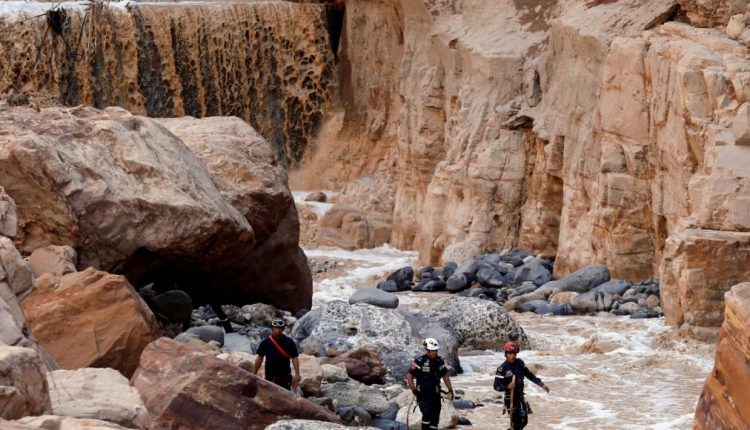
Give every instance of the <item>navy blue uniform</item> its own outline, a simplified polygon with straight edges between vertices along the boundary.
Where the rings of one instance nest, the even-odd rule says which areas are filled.
[[[257,354],[265,358],[265,379],[270,381],[288,390],[291,390],[292,378],[290,363],[290,359],[298,357],[299,354],[295,342],[290,338],[282,334],[280,339],[274,338],[281,348],[286,352],[289,357],[285,357],[271,341],[269,338],[264,339],[260,344],[257,350]]]
[[[413,376],[419,392],[418,399],[418,404],[422,413],[422,430],[437,430],[441,408],[440,385],[440,381],[448,372],[448,368],[442,358],[438,357],[431,359],[425,354],[415,359],[409,371]]]
[[[543,382],[530,371],[521,359],[516,359],[514,363],[505,362],[497,368],[493,387],[495,391],[504,392],[504,401],[506,408],[511,409],[511,399],[509,386],[514,375],[516,378],[513,399],[512,415],[513,429],[518,430],[522,429],[528,424],[528,406],[524,400],[524,378],[527,378],[537,385],[542,386]]]

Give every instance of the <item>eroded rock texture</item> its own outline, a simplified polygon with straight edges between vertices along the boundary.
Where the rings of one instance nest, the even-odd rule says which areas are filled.
[[[555,258],[555,275],[561,277],[591,263],[608,265],[613,278],[634,279],[664,277],[665,291],[677,290],[670,262],[685,260],[672,254],[662,263],[665,243],[689,229],[698,229],[700,235],[726,238],[704,265],[721,268],[719,257],[732,249],[735,232],[748,232],[747,189],[750,133],[747,46],[728,38],[721,28],[698,28],[683,22],[692,2],[627,0],[613,1],[419,1],[383,2],[348,2],[341,57],[346,60],[342,84],[345,114],[324,126],[346,130],[318,142],[321,147],[333,141],[338,150],[319,151],[310,164],[318,167],[328,157],[329,174],[319,175],[325,186],[344,190],[338,201],[369,210],[392,212],[392,245],[419,250],[423,263],[440,264],[454,249],[496,250],[514,246]],[[741,276],[712,283],[712,296],[745,279]],[[698,280],[705,274],[683,277],[681,289],[704,288]],[[687,301],[680,302],[694,315],[709,311]],[[364,161],[362,154],[372,153],[381,162],[373,168]],[[717,327],[721,319],[721,312],[700,318]],[[382,35],[373,42],[360,38],[362,32]],[[351,162],[356,170],[341,167],[343,158]],[[389,103],[372,96],[392,94]],[[689,247],[676,247],[669,252],[685,253]],[[377,71],[363,77],[357,70]],[[373,73],[384,79],[375,83]]]
[[[157,3],[102,6],[98,3],[85,7],[65,2],[54,16],[56,24],[49,29],[45,18],[23,22],[0,34],[4,60],[0,66],[0,94],[13,89],[59,95],[69,105],[88,104],[99,108],[116,105],[136,113],[153,117],[192,116],[238,116],[248,121],[273,145],[282,163],[298,162],[321,120],[333,86],[333,55],[327,30],[326,9],[322,4],[252,2]],[[0,22],[4,26],[50,9],[53,3],[19,7],[17,14],[7,13]]]
[[[18,223],[16,239],[19,249],[26,253],[51,244],[71,246],[78,251],[78,268],[95,267],[113,273],[125,274],[134,286],[140,287],[150,282],[186,290],[197,304],[235,302],[243,304],[261,300],[293,311],[310,305],[312,291],[309,270],[297,246],[298,225],[283,173],[276,165],[265,141],[239,119],[207,119],[182,122],[184,130],[215,135],[193,150],[153,119],[134,116],[120,108],[46,109],[39,113],[27,108],[16,108],[0,113],[0,125],[6,134],[0,155],[0,181],[16,202]],[[257,236],[250,222],[258,225]]]
[[[220,428],[263,429],[268,425],[282,418],[310,419],[335,423],[341,421],[335,414],[270,382],[237,367],[171,339],[162,338],[150,344],[144,351],[138,370],[132,377],[131,383],[140,393],[152,419],[152,428],[174,428],[195,429]]]
[[[746,389],[750,383],[750,316],[750,283],[743,283],[735,286],[725,295],[726,303],[725,317],[722,325],[716,352],[714,369],[708,377],[702,393],[699,399],[693,428],[697,430],[720,429],[745,429],[750,421],[750,392]]]
[[[81,272],[70,273],[64,276],[47,274],[39,278],[37,288],[21,302],[31,331],[48,352],[66,369],[76,369],[86,367],[107,367],[115,369],[127,376],[131,375],[137,366],[140,354],[147,344],[159,337],[160,332],[156,319],[146,304],[124,277],[89,268]]]
[[[256,288],[253,293],[253,300],[284,307],[295,306],[305,306],[311,300],[312,280],[304,253],[299,247],[300,223],[290,190],[287,185],[287,172],[281,165],[268,142],[244,121],[236,117],[199,119],[185,117],[157,120],[183,141],[207,167],[224,199],[239,211],[253,228],[255,243],[247,259],[242,265],[228,269],[222,278],[233,277],[234,290],[241,290],[244,285],[266,286],[270,288]],[[230,295],[243,296],[242,291],[236,291]],[[285,297],[278,297],[282,291]]]

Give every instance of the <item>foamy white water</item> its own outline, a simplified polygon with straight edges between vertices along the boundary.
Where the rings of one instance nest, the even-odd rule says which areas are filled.
[[[677,338],[675,330],[665,325],[663,319],[633,320],[626,317],[607,316],[561,317],[514,313],[514,318],[522,324],[532,342],[531,347],[518,355],[551,389],[549,395],[528,381],[526,393],[533,410],[528,429],[628,429],[679,430],[691,428],[695,407],[706,377],[713,366],[714,345]],[[504,360],[502,353],[461,358],[469,371],[455,378],[455,385],[467,387],[467,398],[478,400],[497,397],[491,388],[495,368]],[[495,429],[499,425],[508,426],[500,405],[492,404],[465,414],[475,425],[475,429]]]
[[[335,205],[333,203],[311,202],[303,200],[313,192],[311,191],[293,191],[292,193],[294,201],[297,205],[301,205],[308,206],[314,210],[319,217],[321,217]],[[331,191],[322,191],[326,196],[327,200],[330,201],[332,197],[335,197],[338,193]]]
[[[328,301],[336,299],[347,300],[359,288],[374,287],[391,272],[402,267],[412,265],[416,262],[417,252],[401,251],[388,245],[384,245],[378,248],[349,251],[337,248],[304,250],[308,258],[325,258],[338,261],[342,261],[346,264],[343,272],[334,277],[314,280],[313,306],[318,306]],[[410,302],[409,298],[404,298],[402,301]]]
[[[549,395],[527,380],[526,396],[534,412],[526,429],[585,430],[599,429],[652,430],[677,430],[690,429],[696,404],[705,380],[713,365],[714,345],[691,340],[679,339],[674,328],[665,325],[663,319],[633,320],[612,315],[560,317],[513,313],[513,317],[520,322],[531,340],[531,345],[518,355],[551,389]],[[375,249],[351,251],[336,249],[305,250],[308,257],[330,259],[343,262],[342,270],[316,275],[313,299],[315,307],[331,299],[347,299],[358,288],[374,286],[392,271],[407,265],[416,266],[417,253],[398,250],[387,245]],[[499,397],[492,389],[495,369],[504,359],[501,353],[487,352],[482,355],[473,354],[460,357],[465,373],[454,378],[454,386],[465,391],[465,398],[476,402]],[[498,403],[485,402],[485,406],[460,413],[473,422],[472,430],[508,429],[508,419]],[[400,307],[418,309],[443,298],[447,293],[411,293],[399,293]]]

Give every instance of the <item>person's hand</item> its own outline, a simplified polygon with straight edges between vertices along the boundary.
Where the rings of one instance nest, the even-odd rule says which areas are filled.
[[[550,391],[549,387],[545,384],[542,384],[541,388],[543,388],[548,394]]]
[[[411,391],[415,397],[418,397],[420,393],[418,388],[412,386]]]
[[[453,391],[451,388],[446,396],[448,400],[453,401],[455,396]]]
[[[296,373],[293,377],[293,387],[296,388],[298,387],[301,379],[299,375],[297,374]]]
[[[516,388],[515,387],[516,384],[514,379],[513,382],[512,380],[510,384],[509,382],[508,389],[512,391]]]

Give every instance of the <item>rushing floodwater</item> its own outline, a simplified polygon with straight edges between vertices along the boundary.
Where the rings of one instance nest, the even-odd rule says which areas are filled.
[[[514,318],[522,324],[532,342],[531,348],[520,352],[519,356],[552,389],[548,395],[529,381],[526,394],[534,412],[526,429],[631,429],[691,429],[694,410],[705,379],[713,366],[714,345],[678,338],[672,328],[665,326],[663,319],[634,320],[609,315],[561,317],[513,313]],[[374,286],[390,272],[406,265],[415,265],[416,253],[399,251],[386,245],[377,249],[352,251],[315,249],[305,251],[310,259],[337,261],[337,267],[324,273],[316,273],[313,300],[315,307],[332,299],[346,299],[358,288]],[[479,401],[498,397],[491,387],[495,368],[504,360],[501,354],[489,352],[474,352],[460,356],[465,374],[455,377],[453,386],[466,392],[464,398]],[[499,404],[485,402],[486,406],[460,413],[473,422],[473,429],[502,429],[508,427],[508,421]],[[417,309],[442,298],[446,294],[432,293],[400,293],[400,306]]]

